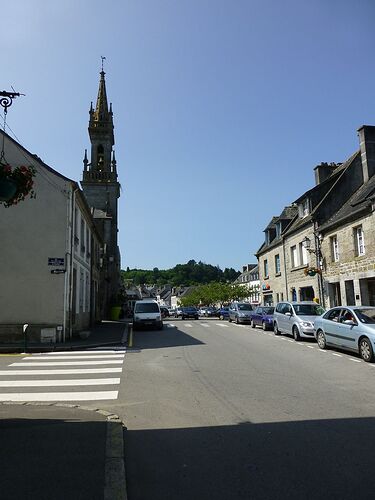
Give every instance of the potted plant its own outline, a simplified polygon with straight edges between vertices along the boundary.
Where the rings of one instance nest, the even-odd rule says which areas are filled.
[[[319,268],[313,267],[308,267],[304,269],[304,274],[307,276],[315,276],[317,274],[321,274],[321,270]]]
[[[21,166],[13,168],[8,164],[0,163],[0,200],[6,208],[17,204],[28,196],[31,198],[35,198],[35,193],[33,189],[35,173],[36,172],[33,166]]]

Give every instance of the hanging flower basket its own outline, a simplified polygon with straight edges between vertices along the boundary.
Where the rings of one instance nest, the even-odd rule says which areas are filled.
[[[33,166],[21,166],[13,168],[7,164],[0,164],[0,202],[4,204],[5,207],[9,207],[23,201],[28,195],[31,198],[35,198],[35,193],[33,189],[34,181],[33,179],[36,172]]]
[[[13,198],[17,190],[17,186],[16,182],[10,179],[2,178],[4,179],[0,179],[0,201],[3,202],[7,202]]]
[[[308,267],[304,269],[304,274],[307,276],[312,276],[312,277],[316,275],[317,274],[321,274],[321,270],[319,268],[313,267]]]

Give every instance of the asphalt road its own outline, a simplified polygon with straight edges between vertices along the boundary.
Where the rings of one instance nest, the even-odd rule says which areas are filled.
[[[321,352],[314,342],[296,342],[287,337],[276,337],[271,333],[210,319],[201,321],[169,320],[175,327],[166,326],[163,332],[136,332],[134,350],[128,351],[118,400],[109,406],[127,423],[126,444],[126,459],[129,500],[237,499],[319,499],[374,498],[375,476],[373,472],[373,446],[375,435],[375,366],[364,363],[356,356],[335,351]]]
[[[124,354],[122,348],[101,352],[67,353],[56,359],[64,373],[57,372],[53,354],[46,359],[42,357],[0,356],[1,390],[4,399],[19,392],[19,398],[29,399],[40,393],[46,402],[65,393],[66,401],[85,399],[85,406],[111,411],[119,415],[126,423],[125,448],[129,500],[185,500],[290,499],[373,499],[375,489],[375,476],[373,472],[375,432],[375,364],[367,364],[354,355],[331,350],[321,352],[314,341],[296,342],[290,338],[213,319],[196,320],[167,320],[163,331],[136,331],[134,338],[134,347]],[[32,371],[27,377],[26,370],[51,370],[50,376]]]

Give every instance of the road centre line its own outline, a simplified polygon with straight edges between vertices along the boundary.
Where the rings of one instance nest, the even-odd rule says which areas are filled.
[[[62,380],[58,379],[54,380],[20,380],[4,381],[0,381],[0,387],[47,387],[70,386],[77,386],[100,385],[116,385],[120,384],[120,378],[104,378],[100,379],[80,379]]]
[[[59,361],[55,362],[44,361],[40,362],[36,361],[32,362],[33,361],[26,363],[28,367],[33,366],[58,366],[89,365],[94,365],[123,364],[123,360],[112,360],[108,361],[73,361],[63,362]],[[13,363],[8,366],[26,366],[25,363],[20,362],[21,363]]]
[[[83,374],[106,373],[121,373],[123,368],[114,368],[100,368],[78,369],[65,369],[57,370],[59,369],[49,370],[12,370],[0,370],[0,376],[5,376],[28,375],[44,375],[48,376],[53,375],[60,375]]]
[[[117,399],[118,395],[118,391],[95,391],[91,392],[71,392],[63,393],[65,392],[49,393],[0,393],[0,401],[74,401],[80,401]]]
[[[313,346],[307,345],[306,347],[311,349],[315,349],[315,347]]]
[[[335,353],[331,353],[333,356],[342,357],[342,355],[340,354]]]
[[[361,360],[359,360],[352,358],[350,358],[348,359],[354,362],[361,363]]]
[[[125,356],[125,354],[111,354],[109,355],[88,355],[84,356],[76,355],[57,356],[51,357],[47,355],[40,356],[40,355],[30,357],[26,357],[21,360],[26,361],[47,360],[52,360],[81,359],[104,359],[102,358],[111,359],[123,359]]]

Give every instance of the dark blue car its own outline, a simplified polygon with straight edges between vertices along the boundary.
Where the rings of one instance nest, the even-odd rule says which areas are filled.
[[[228,319],[229,317],[229,307],[222,307],[218,309],[217,314],[220,320]]]
[[[264,330],[273,329],[273,319],[274,307],[266,306],[261,306],[256,308],[252,315],[251,324],[252,328],[256,328],[256,326],[261,326]]]

